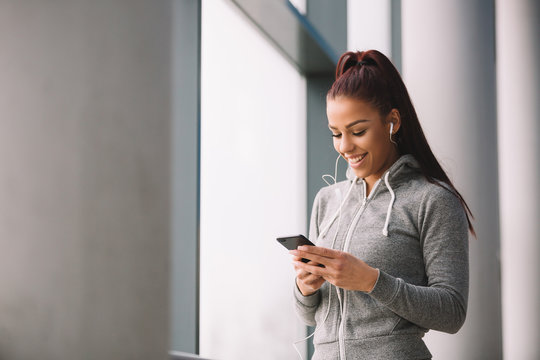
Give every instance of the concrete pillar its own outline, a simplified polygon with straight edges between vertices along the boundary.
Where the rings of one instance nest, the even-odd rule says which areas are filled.
[[[58,1],[31,1],[5,0],[0,3],[0,297],[0,358],[12,360],[35,359],[166,359],[169,335],[169,269],[170,77],[170,3],[138,0]]]
[[[171,293],[171,350],[193,353],[199,353],[199,241],[200,209],[200,76],[201,16],[201,2],[194,0],[172,0],[172,55],[172,88],[173,92],[172,137],[173,141],[172,172],[172,200]]]
[[[467,201],[476,218],[474,223],[479,239],[470,238],[470,291],[467,321],[458,334],[450,335],[431,331],[427,336],[426,341],[436,359],[501,359],[502,353],[499,246],[499,225],[496,104],[495,83],[495,43],[494,0],[456,1],[404,0],[402,4],[402,27],[403,75],[424,130],[433,150],[457,188]]]
[[[498,122],[500,198],[501,203],[502,294],[503,315],[504,359],[540,359],[540,221],[540,143],[537,138],[540,134],[540,40],[540,3],[535,0],[498,0],[496,3]]]

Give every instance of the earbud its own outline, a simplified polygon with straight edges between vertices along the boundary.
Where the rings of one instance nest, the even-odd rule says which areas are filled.
[[[390,142],[397,146],[397,143],[392,139],[393,131],[393,127],[394,125],[392,121],[390,124]]]

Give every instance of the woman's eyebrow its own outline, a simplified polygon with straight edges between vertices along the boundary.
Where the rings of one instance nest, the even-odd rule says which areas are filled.
[[[363,119],[358,119],[360,120],[356,120],[347,125],[346,126],[347,129],[353,126],[358,124],[359,123],[369,122],[371,120]],[[336,128],[330,125],[329,124],[329,128],[333,130],[337,130]]]

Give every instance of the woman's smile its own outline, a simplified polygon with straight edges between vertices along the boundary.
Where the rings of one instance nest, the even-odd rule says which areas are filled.
[[[361,166],[362,161],[363,161],[367,154],[368,153],[363,153],[365,154],[356,155],[346,156],[346,159],[351,167],[353,168],[357,168]]]

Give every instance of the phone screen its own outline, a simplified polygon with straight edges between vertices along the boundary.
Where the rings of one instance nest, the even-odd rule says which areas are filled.
[[[277,241],[283,245],[283,246],[289,250],[294,250],[298,248],[300,246],[305,245],[316,246],[311,241],[304,236],[302,235],[294,235],[296,236],[281,237],[277,238]],[[302,257],[301,261],[307,263],[311,260],[303,258]],[[317,266],[324,267],[324,265],[320,264]]]

